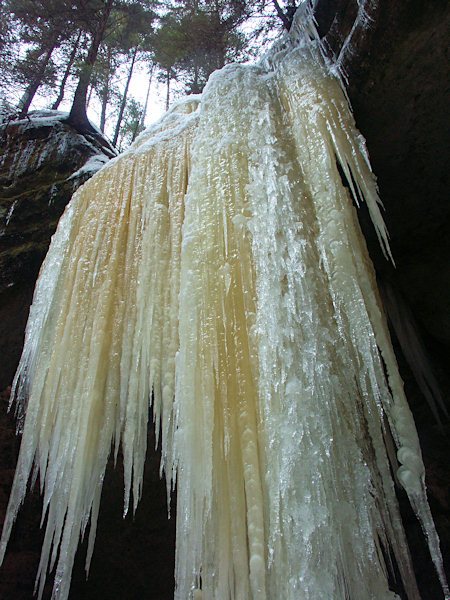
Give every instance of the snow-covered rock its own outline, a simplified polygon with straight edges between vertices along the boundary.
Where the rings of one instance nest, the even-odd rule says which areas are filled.
[[[82,135],[65,123],[66,113],[48,110],[32,111],[25,119],[18,120],[14,110],[4,102],[0,104],[0,352],[3,366],[0,370],[0,387],[7,385],[14,371],[19,356],[29,299],[41,264],[60,216],[75,190],[106,163],[114,153],[107,141],[98,137]]]

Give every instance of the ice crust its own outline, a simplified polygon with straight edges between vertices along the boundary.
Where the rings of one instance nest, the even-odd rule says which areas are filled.
[[[316,44],[293,47],[286,44],[258,65],[230,65],[212,75],[202,95],[180,102],[121,156],[111,161],[76,192],[61,221],[40,274],[27,327],[25,347],[13,389],[22,411],[28,403],[18,464],[1,541],[2,557],[33,469],[39,474],[44,501],[45,537],[36,585],[41,596],[47,571],[56,563],[53,599],[67,600],[76,547],[90,520],[87,570],[92,554],[103,479],[111,447],[124,453],[125,511],[137,506],[141,492],[150,400],[160,439],[168,493],[177,484],[176,600],[258,600],[384,600],[397,598],[387,584],[394,556],[409,600],[419,598],[396,498],[391,468],[406,490],[425,531],[446,598],[448,594],[437,537],[426,498],[423,466],[416,430],[403,391],[371,265],[352,202],[366,202],[385,253],[389,254],[387,235],[379,209],[379,198],[362,137],[357,131],[339,81],[327,72]],[[344,173],[350,190],[341,181],[338,164]],[[392,438],[397,453],[387,453]]]

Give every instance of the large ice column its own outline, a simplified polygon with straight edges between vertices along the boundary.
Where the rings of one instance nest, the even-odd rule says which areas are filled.
[[[309,87],[307,73],[314,62],[314,51],[311,60],[298,60],[303,51],[297,50],[281,63],[278,73],[282,74],[290,100],[284,103],[294,134],[296,148],[303,170],[305,184],[313,190],[313,203],[320,232],[318,247],[320,258],[326,272],[335,316],[341,327],[347,349],[353,347],[356,355],[355,372],[359,372],[359,385],[363,395],[365,408],[375,411],[366,418],[371,432],[377,421],[376,404],[385,442],[381,445],[372,437],[376,454],[376,467],[382,476],[388,512],[382,519],[384,529],[397,560],[407,593],[414,595],[408,585],[407,558],[402,549],[405,545],[391,487],[389,469],[382,467],[381,454],[392,435],[396,446],[398,463],[394,458],[393,464],[398,480],[405,489],[415,512],[421,524],[446,598],[450,597],[439,547],[439,542],[426,497],[423,463],[415,425],[405,397],[376,285],[374,273],[356,217],[355,210],[348,201],[349,191],[357,205],[362,199],[366,202],[381,244],[386,255],[390,255],[385,228],[377,205],[378,199],[375,179],[371,171],[364,140],[358,132],[338,81],[328,76],[319,61],[312,77],[313,85]],[[304,103],[307,107],[312,102],[316,107],[310,119],[298,119],[298,106]],[[338,164],[345,175],[348,191],[340,186],[341,180],[338,173]]]
[[[273,73],[260,66],[230,66],[213,76],[205,90],[186,201],[180,291],[180,351],[177,363],[178,386],[176,404],[178,429],[174,447],[179,469],[178,494],[177,598],[185,598],[201,576],[204,598],[342,598],[346,597],[388,598],[389,594],[383,550],[394,549],[410,599],[418,597],[396,501],[383,436],[383,407],[391,398],[365,297],[381,319],[373,275],[353,214],[351,200],[337,171],[336,152],[350,150],[342,167],[367,200],[383,243],[388,244],[377,204],[376,186],[339,85],[324,74],[310,55],[287,53]],[[338,252],[331,271],[325,249],[329,243]],[[339,109],[340,127],[331,132],[327,122]],[[353,286],[355,261],[362,274]]]
[[[177,598],[186,598],[201,573],[203,598],[266,598],[264,517],[263,512],[263,485],[258,446],[258,367],[255,325],[255,290],[251,246],[244,226],[249,215],[248,192],[248,132],[255,122],[243,120],[252,109],[242,110],[256,92],[240,74],[248,72],[244,67],[230,67],[213,76],[203,95],[200,122],[192,154],[192,169],[185,204],[186,210],[183,234],[180,297],[180,348],[176,368],[177,377],[176,416],[178,428],[173,448],[177,461],[177,558],[176,562]]]
[[[278,600],[394,599],[388,583],[393,556],[409,600],[419,598],[395,495],[392,469],[406,490],[423,526],[447,598],[438,541],[426,499],[423,467],[416,431],[404,395],[370,263],[352,202],[366,202],[384,251],[389,257],[389,247],[367,154],[340,85],[324,68],[319,49],[309,42],[294,49],[287,41],[258,65],[230,65],[212,76],[202,96],[183,101],[140,137],[128,152],[113,161],[76,193],[55,235],[36,289],[15,389],[22,406],[28,402],[19,461],[1,541],[3,554],[34,463],[40,475],[47,524],[37,584],[42,591],[48,566],[57,563],[54,600],[67,599],[74,555],[80,536],[90,519],[89,566],[106,462],[111,448],[124,453],[125,513],[131,499],[135,509],[141,492],[149,404],[161,433],[162,463],[169,491],[174,481],[177,486],[176,600]],[[387,456],[391,438],[398,454]]]

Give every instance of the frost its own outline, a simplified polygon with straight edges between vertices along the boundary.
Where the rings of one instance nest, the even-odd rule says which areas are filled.
[[[6,216],[5,222],[5,226],[8,226],[14,210],[17,204],[18,200],[14,200],[10,207]]]
[[[366,202],[386,255],[390,249],[380,210],[375,178],[339,81],[329,75],[316,43],[295,45],[284,42],[258,65],[231,65],[213,74],[201,97],[185,99],[140,137],[126,153],[110,162],[76,192],[54,236],[36,288],[27,328],[25,347],[13,389],[22,411],[28,401],[20,454],[1,542],[3,554],[34,463],[39,471],[47,521],[37,585],[41,595],[48,569],[56,564],[54,599],[67,600],[76,546],[90,519],[87,570],[92,553],[103,478],[111,449],[124,451],[125,511],[136,508],[141,493],[150,398],[160,440],[168,493],[177,482],[176,598],[214,600],[282,600],[395,599],[387,582],[393,554],[409,600],[419,598],[394,490],[390,460],[397,473],[424,528],[445,594],[448,598],[439,545],[426,498],[423,465],[415,427],[405,399],[371,265],[352,202]],[[387,456],[391,435],[398,454]],[[351,187],[351,194],[341,181],[338,164]]]

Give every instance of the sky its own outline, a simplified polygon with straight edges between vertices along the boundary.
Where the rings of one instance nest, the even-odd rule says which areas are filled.
[[[152,78],[148,105],[145,122],[146,128],[161,117],[165,110],[166,102],[166,85],[158,81],[155,73]],[[136,63],[127,98],[133,98],[142,105],[144,105],[149,79],[149,63],[143,60]],[[36,95],[31,106],[31,110],[49,108],[54,101],[58,93],[57,89],[42,88]],[[101,106],[99,98],[93,92],[88,107],[88,117],[94,124],[98,126],[100,119]],[[107,114],[105,134],[112,139],[117,119],[118,107],[110,106]],[[69,79],[66,94],[68,98],[60,104],[59,111],[69,111],[76,81]],[[114,82],[118,93],[122,93],[127,79],[127,71],[125,67],[116,72]],[[5,99],[13,105],[17,104],[24,89],[17,88],[9,90]],[[178,98],[182,95],[181,84],[172,81],[171,88],[171,102]],[[260,21],[256,19],[251,19],[244,25],[243,30],[248,34],[252,32]],[[21,54],[25,54],[27,47],[24,43],[17,51]]]
[[[166,92],[166,87],[158,81],[156,75],[153,75],[151,85],[145,125],[146,127],[158,119],[165,112]],[[136,63],[129,90],[128,98],[133,98],[144,106],[149,80],[149,63],[142,60]],[[46,87],[39,89],[29,110],[49,109],[59,92],[56,88],[52,90]],[[93,92],[88,107],[88,116],[91,121],[98,126],[100,119],[101,105],[97,96]],[[63,112],[70,110],[73,93],[76,82],[72,79],[67,83],[66,97],[58,109]],[[106,125],[106,134],[112,138],[117,118],[117,107],[109,107]],[[6,90],[5,99],[13,106],[17,104],[23,92],[24,87],[16,87]],[[125,86],[127,75],[126,69],[119,69],[116,73],[114,82],[118,91],[122,93]],[[21,54],[25,54],[27,48],[25,44],[20,50]]]

